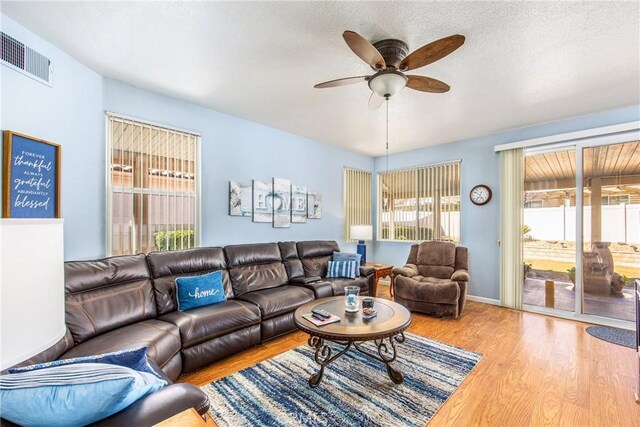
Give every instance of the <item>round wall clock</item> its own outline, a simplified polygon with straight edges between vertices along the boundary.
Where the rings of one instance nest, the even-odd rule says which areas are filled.
[[[470,193],[470,198],[473,203],[480,206],[485,205],[490,202],[492,196],[492,192],[490,188],[486,185],[481,184],[473,187]]]

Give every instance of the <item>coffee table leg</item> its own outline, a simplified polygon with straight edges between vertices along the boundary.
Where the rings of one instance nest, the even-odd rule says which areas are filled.
[[[381,339],[373,341],[377,349],[377,354],[372,353],[361,347],[357,342],[355,345],[356,349],[362,353],[367,355],[385,364],[390,379],[396,384],[400,384],[404,381],[402,373],[393,368],[390,364],[395,361],[397,354],[396,343],[404,343],[405,339],[404,334],[400,332],[400,334],[390,337],[385,342],[385,339]]]
[[[310,387],[314,388],[318,386],[323,378],[324,368],[348,351],[352,344],[351,342],[345,343],[333,342],[337,344],[345,345],[344,349],[334,355],[332,355],[333,350],[329,345],[325,344],[324,339],[314,336],[310,336],[308,342],[311,347],[315,348],[314,360],[321,367],[317,373],[310,375],[309,382]]]

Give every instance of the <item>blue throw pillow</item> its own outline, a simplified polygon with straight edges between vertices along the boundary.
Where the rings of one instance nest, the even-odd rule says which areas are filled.
[[[136,348],[96,355],[66,359],[62,359],[23,367],[9,369],[9,373],[16,373],[25,372],[52,367],[72,364],[89,363],[97,363],[118,365],[130,368],[140,372],[149,373],[164,381],[163,376],[155,371],[148,362],[147,353],[146,355],[147,346],[143,346]]]
[[[112,364],[82,363],[62,365],[0,376],[0,410],[3,418],[20,425],[74,426],[85,425],[101,420],[126,408],[139,399],[160,389],[168,383],[151,374]]]
[[[180,277],[175,280],[176,284],[178,305],[178,310],[183,311],[202,306],[218,303],[226,300],[222,278],[222,271],[216,271],[208,274],[196,276]]]
[[[334,250],[333,254],[332,261],[356,261],[358,265],[359,266],[360,266],[361,262],[361,255],[356,253],[351,253],[335,252]],[[360,273],[359,268],[358,268],[356,272],[356,277],[360,277]]]
[[[327,278],[349,278],[356,279],[356,272],[359,268],[359,264],[355,261],[329,261],[328,266]]]

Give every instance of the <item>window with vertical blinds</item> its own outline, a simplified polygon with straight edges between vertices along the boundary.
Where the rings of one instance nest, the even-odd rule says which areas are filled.
[[[434,240],[460,242],[460,161],[444,164],[394,171],[382,172],[378,174],[378,227],[377,232],[378,240],[395,241],[415,241]]]
[[[350,236],[350,225],[372,225],[372,206],[371,193],[372,173],[350,168],[345,168],[344,171],[344,220],[345,228],[344,233],[346,242],[352,240]]]
[[[192,133],[168,128],[114,116],[107,115],[107,188],[107,254],[112,255],[132,254],[157,250],[170,250],[194,247],[198,242],[198,189],[199,185],[198,156],[199,135]]]

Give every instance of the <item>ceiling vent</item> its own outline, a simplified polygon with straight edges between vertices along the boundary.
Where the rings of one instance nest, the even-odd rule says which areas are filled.
[[[49,86],[52,86],[52,76],[53,72],[52,61],[47,57],[38,52],[21,42],[15,39],[3,32],[0,32],[1,36],[0,57],[2,64],[18,71],[36,80]]]

